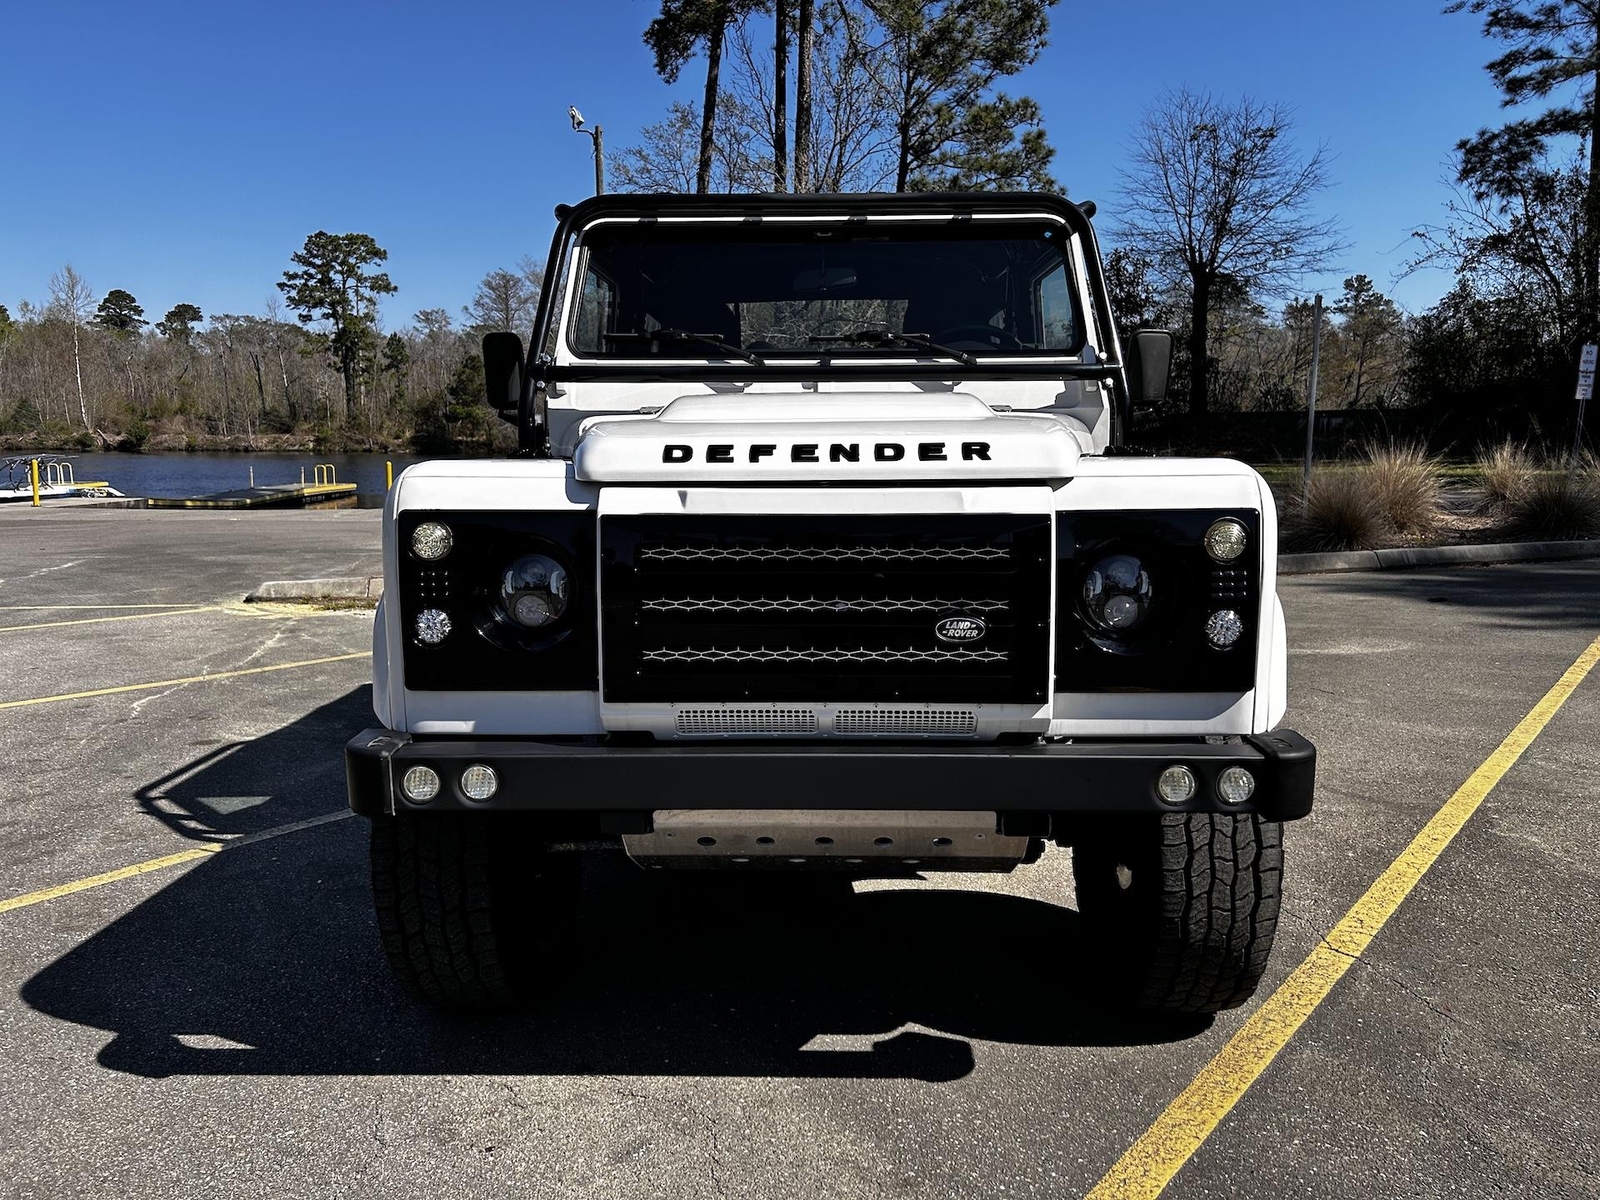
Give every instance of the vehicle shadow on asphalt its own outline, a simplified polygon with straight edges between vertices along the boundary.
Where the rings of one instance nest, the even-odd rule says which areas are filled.
[[[476,1016],[437,1015],[398,991],[381,958],[366,879],[365,821],[351,819],[228,850],[203,862],[36,974],[21,990],[24,1001],[45,1014],[112,1033],[97,1060],[110,1069],[148,1077],[201,1074],[701,1075],[955,1080],[974,1070],[979,1042],[1056,1046],[1154,1044],[1195,1036],[1211,1019],[1151,1024],[1099,994],[1077,914],[1064,906],[973,889],[913,888],[855,893],[839,888],[643,874],[618,858],[589,864],[574,909],[545,916],[568,933],[559,952],[542,955],[535,998],[524,1010]],[[343,804],[342,743],[371,718],[361,689],[276,732],[220,753],[216,749],[139,792],[139,803],[193,835],[252,832],[339,811]]]
[[[1600,598],[1594,589],[1595,574],[1592,562],[1576,561],[1431,568],[1307,576],[1294,580],[1295,585],[1350,599],[1354,603],[1374,597],[1386,597],[1421,604],[1445,605],[1478,612],[1501,626],[1516,628],[1569,628],[1592,631],[1600,620]]]

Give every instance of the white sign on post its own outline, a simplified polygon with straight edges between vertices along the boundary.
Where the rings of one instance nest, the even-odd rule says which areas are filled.
[[[1598,354],[1600,354],[1600,347],[1594,344],[1588,344],[1583,347],[1580,358],[1576,399],[1587,400],[1592,399]]]

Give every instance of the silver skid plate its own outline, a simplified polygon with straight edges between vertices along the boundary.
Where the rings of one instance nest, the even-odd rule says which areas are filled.
[[[999,835],[995,812],[932,812],[901,810],[686,810],[655,810],[653,833],[622,835],[626,851],[635,862],[645,868],[843,870],[868,874],[889,870],[898,873],[921,870],[1008,870],[1027,854],[1027,837]]]

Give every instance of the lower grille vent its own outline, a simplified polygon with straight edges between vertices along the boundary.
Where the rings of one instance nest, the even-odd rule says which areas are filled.
[[[1005,662],[1009,655],[1001,651],[960,649],[830,648],[809,649],[754,647],[735,647],[723,649],[708,647],[704,648],[656,648],[647,650],[640,656],[646,662],[759,662],[782,663],[862,662],[867,663],[924,662]]]
[[[951,709],[841,709],[834,716],[834,732],[843,735],[924,736],[937,735],[956,737],[976,735],[976,714],[973,710]]]
[[[818,731],[816,712],[801,709],[733,708],[681,709],[676,716],[676,729],[679,734],[693,736],[738,735],[752,736],[769,735],[811,735]]]

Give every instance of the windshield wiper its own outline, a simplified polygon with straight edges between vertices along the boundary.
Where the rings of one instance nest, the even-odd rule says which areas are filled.
[[[934,342],[929,334],[906,332],[898,332],[885,328],[867,328],[840,335],[815,335],[808,339],[813,342],[838,342],[875,346],[896,345],[912,348],[926,349],[952,358],[966,366],[978,366],[976,358],[964,351]]]
[[[656,330],[607,333],[601,335],[605,341],[638,341],[699,344],[715,348],[727,355],[757,366],[765,366],[765,361],[760,356],[724,341],[713,334],[702,334],[676,328],[661,328]]]

